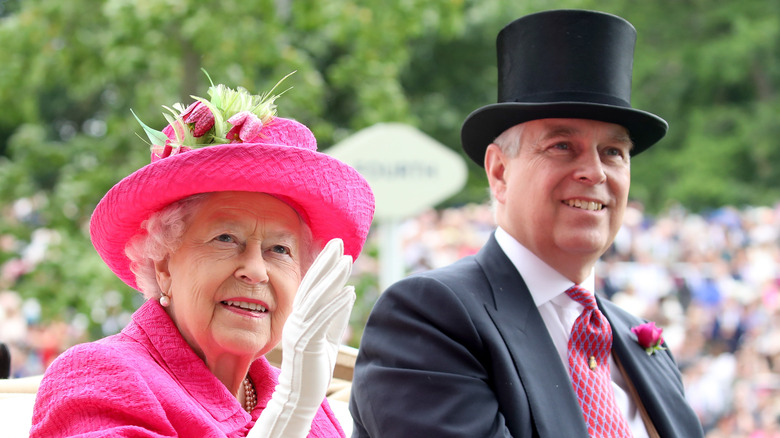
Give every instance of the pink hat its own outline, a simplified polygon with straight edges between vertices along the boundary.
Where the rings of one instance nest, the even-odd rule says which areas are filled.
[[[346,253],[357,260],[367,236],[374,212],[374,196],[366,180],[352,167],[317,150],[316,139],[307,127],[293,120],[276,117],[274,101],[278,96],[252,95],[242,88],[235,90],[219,85],[209,88],[210,101],[193,96],[197,101],[185,109],[178,103],[167,117],[170,123],[161,133],[141,123],[152,143],[152,158],[150,163],[123,179],[110,189],[97,206],[91,218],[90,229],[92,243],[103,260],[120,279],[133,288],[138,288],[124,248],[132,237],[142,231],[141,224],[155,212],[176,201],[194,194],[223,191],[244,191],[265,193],[278,197],[295,209],[309,226],[316,241],[326,242],[333,238],[342,238]]]

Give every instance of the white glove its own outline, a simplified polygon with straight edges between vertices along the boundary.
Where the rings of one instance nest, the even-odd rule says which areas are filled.
[[[355,299],[354,287],[345,285],[351,273],[352,257],[343,255],[343,242],[339,239],[332,239],[317,257],[300,284],[293,303],[293,309],[284,326],[282,337],[282,361],[278,384],[268,404],[249,433],[247,438],[284,438],[307,437],[313,418],[325,398],[335,365],[341,337],[346,329]]]

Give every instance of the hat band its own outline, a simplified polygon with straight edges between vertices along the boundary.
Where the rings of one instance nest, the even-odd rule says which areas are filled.
[[[554,103],[577,102],[592,104],[601,104],[629,108],[631,107],[629,102],[611,95],[598,93],[584,92],[564,91],[562,92],[551,92],[523,95],[509,101],[520,103]]]

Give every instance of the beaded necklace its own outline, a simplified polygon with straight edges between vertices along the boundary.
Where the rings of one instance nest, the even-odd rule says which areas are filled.
[[[245,398],[244,405],[244,409],[250,414],[256,406],[257,402],[256,392],[253,384],[248,375],[247,375],[243,381],[244,392]]]

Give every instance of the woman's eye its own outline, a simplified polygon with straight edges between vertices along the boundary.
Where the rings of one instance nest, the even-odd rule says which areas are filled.
[[[278,254],[282,254],[289,255],[290,253],[290,249],[282,245],[275,245],[272,247],[272,251]]]
[[[221,234],[214,239],[221,242],[223,242],[230,243],[234,241],[233,237],[231,235],[227,234]]]

